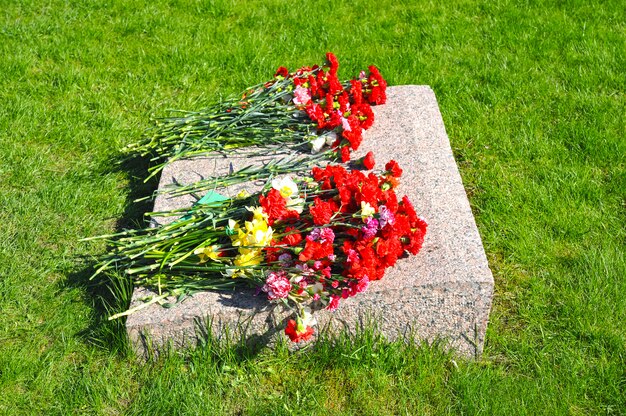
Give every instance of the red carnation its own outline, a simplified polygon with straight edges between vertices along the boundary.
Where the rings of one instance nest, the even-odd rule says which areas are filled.
[[[264,212],[268,215],[268,223],[272,226],[273,221],[281,216],[282,212],[286,209],[286,203],[285,199],[278,190],[273,189],[268,192],[267,196],[260,195],[259,200]]]
[[[368,78],[368,81],[371,87],[371,91],[367,98],[370,104],[384,104],[386,101],[386,90],[387,84],[380,73],[378,69],[374,66],[369,66],[370,74]]]
[[[412,223],[411,226],[415,227],[408,236],[409,240],[408,244],[404,248],[409,252],[415,256],[420,250],[422,246],[426,232],[427,228],[427,223],[423,220],[417,216],[416,220],[416,224]]]
[[[326,125],[326,123],[323,109],[319,104],[315,103],[312,100],[307,103],[306,107],[306,111],[309,118],[317,123],[319,129],[323,129]]]
[[[344,137],[350,144],[350,148],[353,150],[358,150],[362,141],[362,136],[360,127],[357,128],[350,131],[346,130],[342,131],[342,137]]]
[[[368,170],[369,170],[373,169],[375,165],[375,161],[374,156],[372,151],[369,151],[363,159],[363,166]]]
[[[317,71],[316,80],[318,86],[320,98],[321,97],[327,92],[325,91],[324,90],[324,86],[326,83],[326,73],[322,70]]]
[[[355,108],[353,110],[358,117],[361,121],[361,128],[365,130],[369,129],[373,125],[374,121],[374,114],[372,110],[370,104],[364,103]]]
[[[295,320],[291,319],[290,318],[285,329],[285,333],[290,339],[293,342],[299,343],[299,342],[308,340],[313,336],[314,332],[313,327],[307,326],[304,328],[297,328],[299,326]]]
[[[406,195],[404,196],[399,207],[399,212],[407,215],[412,226],[418,223],[419,219],[412,204]]]
[[[326,201],[321,200],[319,197],[315,197],[313,206],[309,210],[313,218],[314,225],[324,225],[329,223],[333,215],[338,212],[339,208],[336,203],[336,202],[332,200]]]
[[[340,155],[341,153],[341,159],[343,163],[348,163],[346,162],[350,161],[350,151],[348,147],[346,146],[342,147],[341,150]]]
[[[389,267],[394,266],[399,256],[403,255],[404,249],[397,235],[392,234],[390,239],[386,239],[380,238],[376,245],[376,252],[380,257],[382,261],[382,265],[385,267]]]
[[[341,114],[338,111],[334,110],[329,110],[329,115],[328,119],[326,123],[327,129],[332,130],[342,124]]]
[[[384,91],[379,87],[373,87],[371,92],[368,97],[370,104],[374,104],[378,105],[383,104],[386,102],[386,96]]]
[[[391,189],[387,189],[389,190],[382,191],[382,194],[381,201],[387,208],[390,212],[394,214],[397,212],[398,208],[398,202],[396,193]]]
[[[386,171],[390,173],[392,177],[399,178],[402,174],[402,170],[399,166],[396,161],[392,160],[385,165],[385,167]]]
[[[332,94],[328,93],[327,93],[325,97],[326,101],[325,108],[326,113],[330,114],[334,112],[334,97]]]
[[[350,103],[349,94],[345,91],[344,91],[338,96],[337,100],[340,105],[339,110],[341,114],[343,114],[347,112],[349,108],[348,107]]]
[[[408,252],[415,255],[419,252],[423,244],[424,239],[424,235],[425,227],[424,230],[418,229],[409,236],[409,243],[404,247]]]
[[[336,75],[337,74],[329,73],[328,82],[328,93],[335,95],[336,95],[340,94],[343,90],[343,86],[340,81]]]
[[[281,76],[287,78],[289,74],[288,69],[282,66],[280,66],[277,70],[273,77],[276,77]]]
[[[286,235],[282,238],[281,243],[292,247],[299,245],[302,241],[303,239],[300,233],[293,227],[287,227],[285,230]]]
[[[264,248],[263,249],[267,263],[273,263],[279,260],[278,259],[278,258],[281,251],[279,248],[269,246]],[[274,243],[273,241],[272,244]]]
[[[299,260],[302,262],[306,262],[310,260],[321,260],[326,258],[329,256],[334,254],[334,250],[332,242],[321,243],[307,239],[306,242],[305,248],[299,255]]]
[[[308,77],[308,81],[311,89],[311,95],[312,97],[317,96],[318,92],[318,84],[317,80],[313,75],[309,75]]]
[[[362,102],[363,98],[362,87],[362,83],[358,80],[352,80],[350,81],[351,85],[350,93],[352,97],[353,104],[359,106]]]
[[[379,83],[384,83],[386,87],[386,83],[379,71],[377,67],[373,65],[372,65],[368,67],[368,68],[370,72],[369,77],[374,79]]]
[[[268,225],[273,225],[275,221],[284,220],[292,218],[299,218],[298,212],[294,210],[288,210],[286,207],[286,200],[277,189],[273,189],[268,192],[267,196],[259,195],[259,201],[264,211],[268,216]]]
[[[318,253],[321,249],[322,244],[314,241],[306,240],[305,247],[300,253],[298,257],[299,261],[304,262],[311,260],[317,260],[320,258]]]
[[[332,74],[336,74],[339,65],[338,61],[336,57],[333,53],[329,52],[326,55],[327,60],[329,65],[329,73]]]
[[[319,166],[314,166],[311,171],[311,174],[315,180],[319,182],[320,181],[325,178],[326,169],[318,167]]]
[[[347,212],[354,203],[354,199],[352,190],[348,187],[343,185],[338,185],[337,188],[339,193],[339,197],[342,205],[342,212]]]

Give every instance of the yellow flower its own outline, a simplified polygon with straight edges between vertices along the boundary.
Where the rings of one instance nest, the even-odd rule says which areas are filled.
[[[256,219],[251,220],[253,221],[247,221],[245,222],[247,242],[247,246],[259,246],[263,247],[269,245],[272,239],[273,231],[271,227],[268,227],[267,223],[263,220],[260,221]]]
[[[361,205],[361,217],[363,221],[372,216],[376,212],[374,208],[368,203],[362,200]]]
[[[245,232],[241,228],[237,222],[229,218],[229,227],[232,231],[232,235],[230,235],[231,241],[233,246],[243,246],[247,245],[247,236]]]
[[[245,249],[246,253],[241,253],[236,256],[233,262],[234,265],[240,268],[245,267],[250,267],[259,265],[263,259],[262,255],[261,250],[246,250]],[[245,269],[236,269],[232,274],[233,278],[241,274],[246,274],[247,270]]]
[[[262,221],[266,221],[268,218],[267,214],[263,211],[262,207],[257,206],[255,207],[246,207],[247,210],[253,213],[254,220]]]
[[[219,261],[219,246],[215,245],[210,246],[202,247],[195,250],[194,252],[199,258],[201,263],[205,263],[210,259],[214,261]]]

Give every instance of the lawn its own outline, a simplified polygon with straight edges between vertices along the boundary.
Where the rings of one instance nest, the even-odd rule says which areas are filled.
[[[0,414],[371,414],[626,414],[626,120],[626,12],[621,2],[463,1],[444,2],[360,1],[161,1],[3,1],[0,16],[0,393]],[[79,238],[110,232],[127,225],[140,224],[149,204],[132,204],[132,199],[150,194],[156,184],[140,182],[146,166],[117,166],[120,147],[141,137],[152,115],[163,115],[167,108],[195,109],[268,78],[280,64],[293,68],[320,61],[326,51],[334,51],[342,62],[340,73],[345,79],[370,64],[376,64],[391,85],[428,84],[434,89],[497,285],[483,358],[474,362],[457,359],[434,346],[415,347],[383,342],[371,333],[324,341],[314,350],[292,354],[283,349],[255,352],[237,347],[208,344],[194,351],[172,353],[148,364],[140,362],[129,352],[121,321],[108,323],[105,316],[128,300],[128,287],[117,284],[117,297],[108,296],[107,286],[89,284],[90,261],[83,258],[103,252],[105,247],[78,242]]]

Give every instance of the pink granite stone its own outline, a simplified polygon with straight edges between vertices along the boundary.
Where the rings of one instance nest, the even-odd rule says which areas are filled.
[[[389,339],[417,337],[418,342],[440,340],[463,356],[478,356],[482,351],[493,291],[493,279],[482,244],[453,155],[434,93],[428,86],[398,86],[388,88],[388,102],[384,105],[374,107],[375,123],[365,134],[362,146],[355,158],[373,150],[379,169],[390,159],[396,160],[404,171],[398,191],[399,196],[406,194],[429,225],[423,249],[417,256],[408,256],[389,269],[383,279],[371,283],[367,291],[343,301],[336,312],[316,312],[319,328],[332,331],[341,330],[354,331],[366,322],[374,322],[378,330]],[[268,343],[280,336],[289,312],[270,304],[264,296],[254,296],[254,291],[242,289],[234,292],[202,292],[169,309],[154,304],[128,317],[127,330],[138,353],[145,353],[147,341],[156,347],[170,341],[175,346],[196,344],[199,332],[210,330],[217,334],[240,331],[251,340]],[[262,159],[216,157],[177,161],[164,169],[159,187],[164,187],[175,182],[186,184],[208,176],[226,173],[232,166],[235,170],[252,163],[262,163]],[[171,198],[161,195],[155,201],[155,211],[186,207],[196,200],[190,196]],[[246,184],[219,191],[232,197],[243,188],[254,191],[260,184]],[[136,288],[133,296],[132,307],[151,292],[143,288]]]

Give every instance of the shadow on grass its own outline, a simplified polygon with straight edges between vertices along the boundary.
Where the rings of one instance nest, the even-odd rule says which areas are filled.
[[[87,342],[98,347],[111,352],[126,354],[130,352],[125,329],[125,318],[110,321],[108,317],[114,314],[128,309],[132,295],[133,287],[131,281],[122,274],[114,273],[102,273],[91,279],[95,270],[96,260],[88,258],[81,258],[74,272],[69,274],[63,286],[70,288],[78,288],[88,295],[88,300],[93,309],[90,326],[81,331],[77,335]],[[143,181],[148,175],[148,161],[142,158],[124,159],[119,158],[116,162],[108,164],[101,169],[103,174],[118,173],[124,173],[128,179],[128,193],[123,214],[116,220],[115,233],[131,228],[142,228],[146,226],[147,222],[144,214],[152,209],[153,200],[144,198],[152,195],[158,184],[158,177],[151,178],[147,183]],[[134,202],[141,198],[145,199],[139,202]]]

